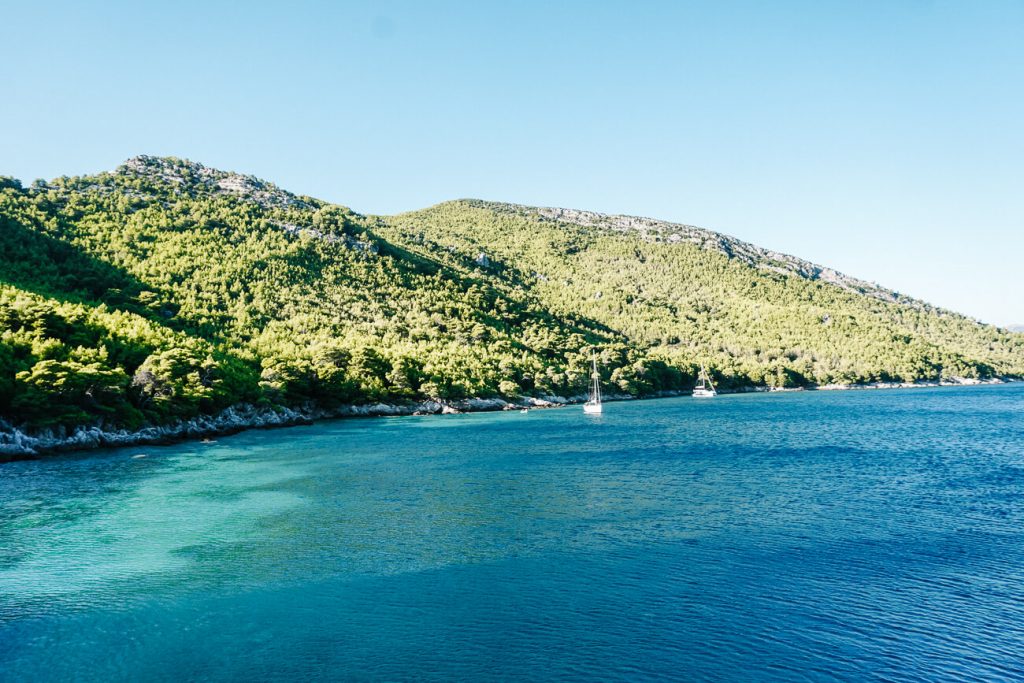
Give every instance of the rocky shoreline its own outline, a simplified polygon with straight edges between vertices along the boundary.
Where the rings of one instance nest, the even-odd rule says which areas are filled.
[[[516,401],[509,401],[499,398],[473,398],[455,401],[436,400],[395,404],[344,405],[334,409],[315,407],[297,408],[275,407],[258,407],[246,404],[236,405],[212,416],[200,416],[168,425],[146,427],[135,431],[105,429],[98,426],[78,428],[70,431],[62,428],[31,433],[25,432],[0,418],[0,462],[33,459],[51,453],[142,445],[165,444],[231,434],[250,429],[262,429],[309,424],[319,420],[339,418],[457,414],[461,413],[558,407],[583,402],[586,397],[581,395],[572,397],[550,396],[540,398],[524,397]],[[817,390],[823,391],[893,389],[996,384],[1018,381],[1012,378],[995,378],[986,380],[964,379],[907,383],[835,384],[785,389],[754,387],[720,393],[742,393]],[[645,398],[660,398],[690,394],[683,391],[672,391]],[[607,401],[633,400],[633,396],[612,394],[605,397]]]
[[[49,453],[140,445],[164,444],[231,434],[250,429],[262,429],[309,424],[318,420],[353,417],[432,415],[554,407],[582,401],[584,397],[567,397],[552,396],[543,398],[524,398],[518,401],[508,401],[498,398],[474,398],[456,401],[428,401],[393,404],[382,403],[361,405],[346,405],[333,409],[309,406],[304,408],[260,407],[244,404],[231,407],[215,415],[199,416],[168,425],[146,427],[135,431],[105,429],[99,426],[85,427],[69,430],[61,428],[33,433],[26,432],[0,419],[0,462],[34,458]],[[627,396],[610,396],[609,401],[632,398]]]

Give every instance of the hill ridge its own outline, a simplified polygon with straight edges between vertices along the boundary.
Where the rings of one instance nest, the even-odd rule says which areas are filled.
[[[737,258],[760,268],[795,274],[810,280],[820,280],[852,291],[870,295],[885,301],[936,310],[945,310],[919,299],[902,294],[874,282],[867,281],[793,255],[769,249],[727,234],[707,228],[649,217],[558,207],[544,207],[467,198],[462,200],[468,204],[498,210],[509,210],[528,213],[551,221],[572,223],[583,226],[605,228],[622,232],[633,231],[648,240],[669,242],[688,241],[706,249],[713,249],[732,258]]]

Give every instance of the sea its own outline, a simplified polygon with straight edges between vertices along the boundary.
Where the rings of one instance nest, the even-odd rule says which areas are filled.
[[[0,681],[648,681],[1024,681],[1024,384],[916,389],[761,393],[606,403],[602,416],[584,415],[579,406],[517,412],[325,421],[311,426],[246,432],[216,440],[68,454],[0,465]]]

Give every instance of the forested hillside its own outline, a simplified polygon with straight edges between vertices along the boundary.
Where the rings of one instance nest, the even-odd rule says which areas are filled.
[[[1024,375],[1024,335],[1008,333],[790,257],[774,254],[708,231],[642,219],[461,200],[394,217],[364,217],[344,207],[288,193],[270,183],[176,159],[137,157],[113,172],[22,186],[16,179],[0,179],[0,414],[8,424],[28,429],[91,424],[131,428],[216,412],[234,404],[326,407],[367,401],[579,393],[584,388],[589,355],[599,353],[607,383],[634,396],[689,387],[702,361],[726,387]]]
[[[376,221],[375,230],[389,239],[456,268],[475,255],[485,254],[488,263],[475,269],[531,292],[555,315],[573,315],[597,322],[678,368],[705,360],[726,384],[762,384],[773,386],[1020,375],[1024,370],[1024,346],[1013,334],[797,258],[765,250],[715,232],[648,219],[464,200]]]

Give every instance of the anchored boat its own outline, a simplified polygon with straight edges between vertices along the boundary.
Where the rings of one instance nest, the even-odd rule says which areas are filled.
[[[693,397],[702,398],[709,398],[717,396],[717,392],[704,366],[702,364],[697,383],[692,393]]]
[[[584,413],[589,414],[602,414],[602,409],[600,379],[600,375],[596,366],[596,357],[592,355],[592,379],[589,399],[583,406]]]

